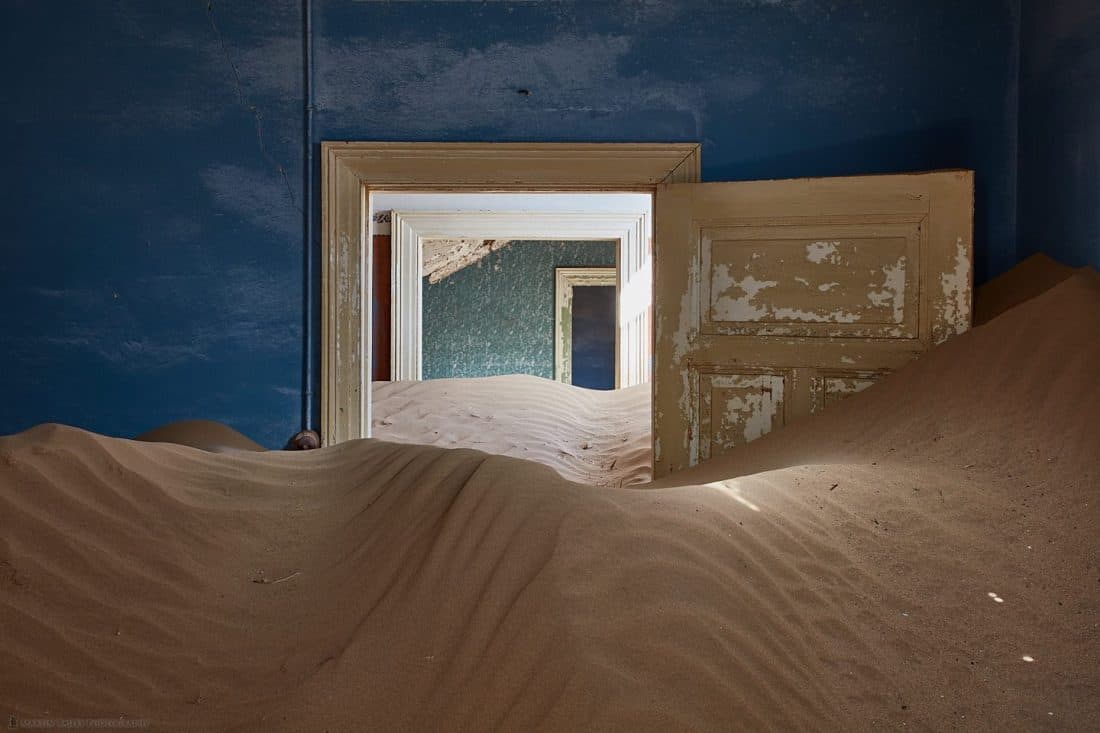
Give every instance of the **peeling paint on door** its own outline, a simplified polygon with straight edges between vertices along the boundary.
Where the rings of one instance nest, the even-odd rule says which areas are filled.
[[[906,284],[905,279],[905,270],[906,258],[902,255],[894,265],[885,266],[882,271],[885,277],[881,289],[868,292],[867,297],[876,307],[892,307],[894,323],[901,323],[904,317]]]
[[[837,248],[841,245],[839,241],[829,242],[817,241],[811,243],[806,246],[806,258],[809,262],[820,264],[827,261],[831,264],[838,264]]]
[[[655,303],[658,324],[654,387],[655,476],[707,460],[865,389],[942,339],[968,328],[970,315],[973,176],[967,172],[838,179],[675,185],[659,189]]]
[[[729,275],[729,266],[723,265],[714,269],[713,292],[740,293],[736,298],[727,294],[718,299],[712,306],[712,319],[724,321],[749,321],[760,320],[770,315],[767,306],[753,303],[762,291],[778,286],[778,280],[761,281],[752,276],[735,281]]]
[[[890,224],[832,226],[840,236],[830,241],[797,238],[797,234],[815,229],[803,223],[789,228],[707,228],[702,249],[705,283],[710,300],[703,326],[704,332],[727,334],[893,337],[914,334],[918,326],[916,269],[909,266],[919,254],[919,226],[917,222]],[[776,232],[790,234],[778,239]]]
[[[937,320],[937,327],[934,333],[935,343],[940,343],[951,336],[964,332],[971,326],[972,266],[970,248],[959,237],[956,244],[953,270],[941,274],[942,317]]]
[[[785,420],[785,385],[790,376],[784,373],[723,373],[714,368],[699,375],[698,386],[698,398],[700,418],[700,435],[699,450],[703,460],[719,455],[730,449],[756,439],[782,425]]]

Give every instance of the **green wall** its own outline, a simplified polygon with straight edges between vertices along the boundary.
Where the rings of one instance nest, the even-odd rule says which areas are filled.
[[[552,379],[554,374],[553,334],[554,330],[555,268],[615,266],[615,242],[522,241],[514,242],[435,284],[424,280],[423,299],[423,378],[475,377],[509,374],[528,374]]]

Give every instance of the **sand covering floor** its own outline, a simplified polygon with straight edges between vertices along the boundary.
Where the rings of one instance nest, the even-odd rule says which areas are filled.
[[[155,730],[323,731],[478,730],[921,730],[1097,730],[1100,722],[1100,291],[1096,276],[1078,274],[920,359],[878,386],[721,459],[660,484],[621,489],[573,483],[540,463],[466,450],[362,440],[314,452],[211,454],[190,448],[108,438],[68,427],[44,426],[0,440],[0,713],[25,717],[119,717],[148,720]],[[510,413],[503,399],[494,419],[546,419],[542,433],[580,408],[564,405],[557,386],[530,398],[547,406],[547,417]],[[579,454],[569,472],[606,471]]]
[[[613,391],[593,391],[531,376],[515,375],[483,378],[378,383],[374,384],[373,435],[382,440],[433,445],[448,448],[468,448],[535,461],[551,467],[570,481],[615,488],[647,481],[651,478],[650,386],[644,385]]]

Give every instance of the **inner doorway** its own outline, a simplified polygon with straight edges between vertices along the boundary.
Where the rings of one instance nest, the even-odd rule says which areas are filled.
[[[617,276],[614,268],[592,267],[558,267],[555,278],[555,318],[554,323],[555,379],[560,382],[593,389],[614,389],[616,385],[615,365],[617,340],[615,327],[618,310]]]
[[[572,337],[568,350],[570,384],[588,389],[605,390],[614,389],[615,303],[616,291],[614,286],[600,285],[585,285],[574,288],[572,308],[569,314],[569,329]]]
[[[573,283],[566,274],[579,272],[584,284],[612,287],[605,309],[612,316],[612,369],[610,377],[596,380],[612,389],[648,384],[652,328],[651,194],[628,192],[507,192],[449,193],[381,191],[370,194],[374,255],[371,337],[375,344],[388,344],[389,357],[374,349],[370,368],[374,380],[413,381],[436,378],[524,374],[571,383],[572,319],[562,319],[563,309],[572,309]],[[579,347],[599,350],[584,331]],[[580,358],[591,361],[597,355],[588,352]]]

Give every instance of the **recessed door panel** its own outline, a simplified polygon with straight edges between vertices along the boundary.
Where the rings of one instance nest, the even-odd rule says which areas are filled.
[[[972,277],[973,173],[953,171],[927,174],[738,183],[672,184],[659,187],[656,199],[655,267],[654,466],[656,477],[708,460],[864,389],[929,348],[970,327]]]

